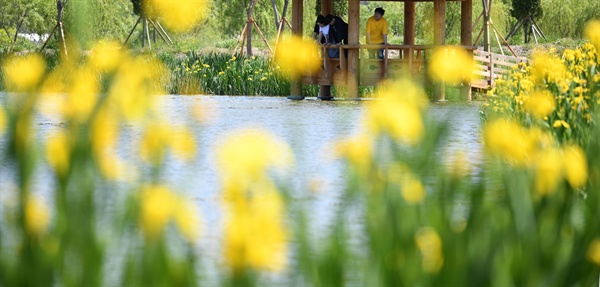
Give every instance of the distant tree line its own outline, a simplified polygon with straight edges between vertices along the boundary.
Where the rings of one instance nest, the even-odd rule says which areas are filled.
[[[526,15],[532,15],[549,39],[572,38],[580,38],[585,23],[591,19],[600,18],[600,0],[501,0],[493,2],[492,17],[495,26],[505,34],[518,20]],[[205,21],[187,35],[179,36],[197,45],[210,45],[215,44],[231,48],[238,39],[247,20],[250,4],[255,1],[252,10],[252,17],[267,38],[272,39],[276,36],[278,23],[285,14],[286,19],[291,19],[291,6],[284,10],[286,0],[212,0],[211,13]],[[64,19],[66,33],[71,37],[86,40],[109,38],[123,41],[131,31],[137,19],[141,0],[114,0],[108,1],[66,0]],[[56,4],[54,0],[0,0],[0,53],[33,47],[17,36],[18,33],[50,34],[56,24]],[[401,41],[404,20],[403,9],[403,2],[361,1],[361,30],[367,18],[371,16],[375,7],[382,6],[386,9],[386,17],[390,24],[390,34],[396,35],[396,41]],[[417,2],[417,43],[426,44],[432,42],[433,20],[433,2]],[[448,43],[458,43],[460,35],[460,2],[451,1],[447,3],[446,29]],[[304,0],[305,9],[303,22],[305,35],[310,35],[316,16],[320,11],[320,0]],[[347,0],[333,0],[333,13],[347,20]],[[475,20],[482,10],[481,1],[474,0],[473,19]],[[511,40],[517,43],[523,41],[523,36],[519,35]],[[480,22],[474,31],[475,37],[481,26]],[[253,38],[258,39],[257,32]]]

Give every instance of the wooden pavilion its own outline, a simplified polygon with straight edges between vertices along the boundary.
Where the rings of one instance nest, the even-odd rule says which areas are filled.
[[[382,48],[378,46],[361,44],[359,40],[360,24],[360,0],[348,0],[348,45],[340,45],[338,49],[348,49],[347,59],[343,56],[337,59],[331,59],[325,56],[323,68],[319,73],[307,76],[292,84],[290,99],[303,99],[301,92],[301,84],[318,84],[320,88],[319,97],[323,99],[331,99],[331,85],[346,85],[349,98],[358,98],[358,87],[376,85],[382,80],[400,72],[409,72],[415,74],[423,71],[429,54],[433,47],[445,44],[445,29],[446,1],[461,1],[461,45],[472,51],[472,0],[386,0],[390,2],[404,2],[404,45],[386,45],[384,59],[368,59],[363,56],[364,50]],[[434,45],[425,46],[415,45],[415,8],[416,2],[434,2]],[[292,29],[294,34],[302,35],[303,31],[302,21],[304,16],[303,0],[292,0]],[[332,14],[332,0],[320,0],[323,15]],[[443,85],[436,85],[434,89],[433,100],[445,100]],[[470,98],[470,83],[465,83],[463,90],[464,97]]]

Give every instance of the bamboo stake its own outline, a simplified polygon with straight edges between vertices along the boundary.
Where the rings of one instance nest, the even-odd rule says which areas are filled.
[[[497,43],[499,46],[500,50],[503,56],[504,54],[505,56],[504,50],[503,52],[502,46],[499,40],[497,31],[495,30],[497,29],[493,29],[493,31],[495,35],[496,41],[497,39]]]
[[[476,39],[473,43],[474,46],[476,46],[479,41],[479,40],[483,33],[485,28],[482,28],[479,33]]]
[[[517,33],[517,32],[521,27],[524,23],[523,17],[517,21],[517,22],[511,29],[511,30],[507,36],[506,39],[508,39],[512,36]]]
[[[162,33],[154,22],[155,21],[148,21],[153,25],[154,29],[154,32],[158,31],[158,34],[165,43],[169,44],[169,43],[166,39],[162,34]]]
[[[65,52],[65,56],[68,60],[68,53],[66,44],[64,31],[63,27],[63,23],[61,22],[59,22],[59,30],[63,46],[64,54]]]
[[[267,40],[257,24],[256,23],[256,22],[252,20],[253,25],[255,26],[263,40],[267,46],[272,55],[273,53],[273,51]]]
[[[282,18],[282,19],[279,24],[278,30],[276,38],[275,47],[273,52],[273,56],[275,56],[276,52],[277,52],[278,44],[280,37],[283,26],[285,19],[286,18]]]
[[[44,49],[49,41],[56,31],[58,26],[58,22],[54,27],[51,33],[50,33],[48,37],[44,43],[40,50],[40,52]]]
[[[173,44],[173,42],[160,23],[161,22],[156,21],[156,23],[158,26],[161,32],[163,33],[170,43],[171,44]]]
[[[244,50],[244,47],[246,40],[248,32],[249,24],[247,21],[245,29],[242,36],[242,40],[240,50],[240,54],[243,54]]]
[[[493,23],[492,24],[492,28],[497,32],[499,33],[497,34],[500,34],[500,38],[504,41],[503,42],[511,52],[514,55],[512,56],[518,57],[514,50],[511,47],[508,42],[507,42],[497,30],[497,29]]]
[[[237,49],[239,44],[240,44],[240,40],[245,38],[246,31],[248,26],[248,23],[245,25],[240,36],[240,38],[238,38],[238,40],[234,49],[233,52],[232,56],[236,54],[235,53]],[[242,47],[241,48],[243,52],[243,41],[242,43]]]
[[[473,30],[478,24],[481,19],[483,15],[483,11],[482,14],[481,12],[475,21],[471,29]]]
[[[535,26],[535,27],[543,38],[547,41],[547,39],[543,32],[539,26],[535,21],[536,20],[532,18],[532,21]]]
[[[122,44],[125,45],[127,43],[132,34],[135,30],[135,29],[141,20],[142,18],[142,16],[140,16],[132,29],[126,39],[124,43]]]
[[[532,24],[532,28],[537,34],[545,39],[541,33],[539,28],[533,23]]]

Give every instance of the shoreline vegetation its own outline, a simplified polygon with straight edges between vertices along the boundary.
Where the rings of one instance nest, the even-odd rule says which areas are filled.
[[[278,71],[277,65],[272,62],[271,56],[267,50],[262,51],[257,49],[254,56],[248,56],[244,53],[233,56],[230,49],[220,48],[222,49],[204,49],[197,51],[178,51],[170,49],[156,50],[132,49],[131,53],[154,55],[163,62],[170,72],[165,89],[169,94],[190,94],[265,96],[290,96],[290,81]],[[567,49],[573,49],[582,44],[582,41],[565,40],[561,42],[549,44],[511,46],[520,56],[529,57],[536,51],[550,51],[559,56]],[[45,59],[49,70],[55,67],[60,61],[60,56],[56,50],[46,49],[40,53]],[[306,97],[317,97],[319,90],[318,85],[303,85],[302,95]],[[362,86],[359,90],[359,98],[370,97],[374,94],[374,86],[366,87]],[[333,86],[332,91],[334,95],[344,97],[344,88]],[[486,96],[474,92],[474,99],[481,100]],[[448,89],[450,99],[459,92]],[[26,51],[15,53],[19,55],[31,53]],[[0,82],[0,90],[5,91],[4,85]],[[495,46],[492,51],[499,53],[499,49]],[[507,48],[503,47],[505,53],[510,53]],[[6,56],[2,56],[0,60],[1,64]],[[84,55],[90,52],[85,50]]]

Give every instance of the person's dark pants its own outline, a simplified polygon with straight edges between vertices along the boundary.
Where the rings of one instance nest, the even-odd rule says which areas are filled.
[[[373,59],[377,58],[378,59],[383,59],[384,57],[384,50],[386,49],[369,49],[369,58]],[[380,43],[380,45],[383,45],[383,43]]]

